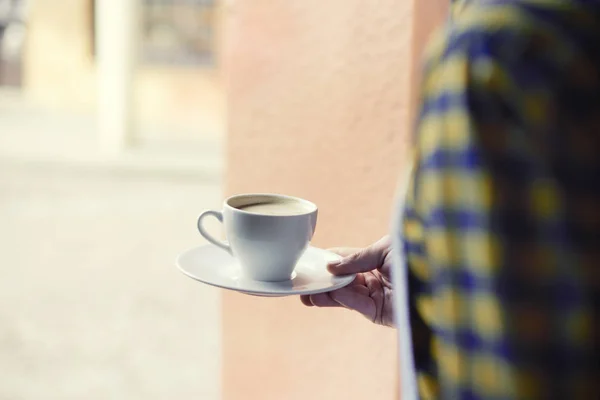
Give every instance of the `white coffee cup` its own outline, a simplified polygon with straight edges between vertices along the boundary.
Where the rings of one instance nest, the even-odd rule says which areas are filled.
[[[206,240],[228,252],[238,259],[244,276],[251,279],[271,282],[289,280],[298,261],[307,248],[316,228],[318,209],[314,203],[295,197],[276,194],[243,194],[232,196],[225,200],[222,211],[207,210],[201,213],[197,222],[199,232]],[[206,231],[202,224],[203,219],[208,216],[213,216],[224,224],[227,241],[217,240]]]

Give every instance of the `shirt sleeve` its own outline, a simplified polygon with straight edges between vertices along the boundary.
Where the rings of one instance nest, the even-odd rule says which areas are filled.
[[[567,120],[556,95],[565,85],[559,64],[561,58],[548,58],[548,40],[540,47],[535,35],[525,35],[509,26],[490,32],[470,27],[452,33],[429,61],[422,90],[423,98],[415,145],[416,153],[413,178],[407,197],[404,218],[404,244],[408,267],[409,298],[415,363],[421,398],[491,398],[574,398],[570,394],[594,385],[591,380],[596,349],[591,330],[585,328],[593,318],[591,297],[594,290],[585,279],[593,268],[577,258],[581,251],[571,234],[578,227],[570,210],[575,198],[565,171],[578,163],[576,153],[561,152],[560,144],[570,146],[569,140],[558,127]]]

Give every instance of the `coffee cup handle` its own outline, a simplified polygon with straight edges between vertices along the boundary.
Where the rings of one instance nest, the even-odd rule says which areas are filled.
[[[232,254],[232,252],[228,242],[224,241],[216,240],[213,236],[209,234],[203,226],[202,221],[205,217],[209,216],[213,216],[223,224],[223,216],[222,212],[211,210],[207,210],[202,212],[198,218],[197,225],[199,231],[202,236],[208,241],[212,244],[226,251],[230,254]]]

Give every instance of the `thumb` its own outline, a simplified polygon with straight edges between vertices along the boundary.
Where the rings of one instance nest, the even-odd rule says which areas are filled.
[[[329,272],[335,275],[344,275],[370,271],[379,268],[382,264],[385,253],[388,251],[390,244],[390,238],[387,236],[367,247],[359,250],[353,254],[343,258],[343,259],[329,263],[328,268]]]

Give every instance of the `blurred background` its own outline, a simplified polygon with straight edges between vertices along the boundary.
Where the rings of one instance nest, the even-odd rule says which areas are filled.
[[[307,198],[319,204],[320,214],[314,244],[321,247],[337,245],[365,246],[388,232],[397,176],[401,176],[415,103],[420,55],[429,33],[446,17],[446,1],[388,0],[302,0],[0,0],[0,311],[0,399],[265,399],[395,399],[397,392],[395,332],[375,326],[355,315],[339,310],[304,309],[296,298],[264,299],[216,290],[185,278],[173,266],[178,252],[204,243],[195,230],[195,217],[204,208],[219,208],[224,197],[239,192],[279,192]]]
[[[220,207],[222,187],[224,118],[223,90],[218,67],[219,6],[215,1],[31,0],[0,0],[0,250],[2,255],[0,289],[0,399],[219,399],[221,358],[220,307],[218,292],[206,286],[186,282],[173,266],[177,252],[201,243],[193,222],[200,209]]]

